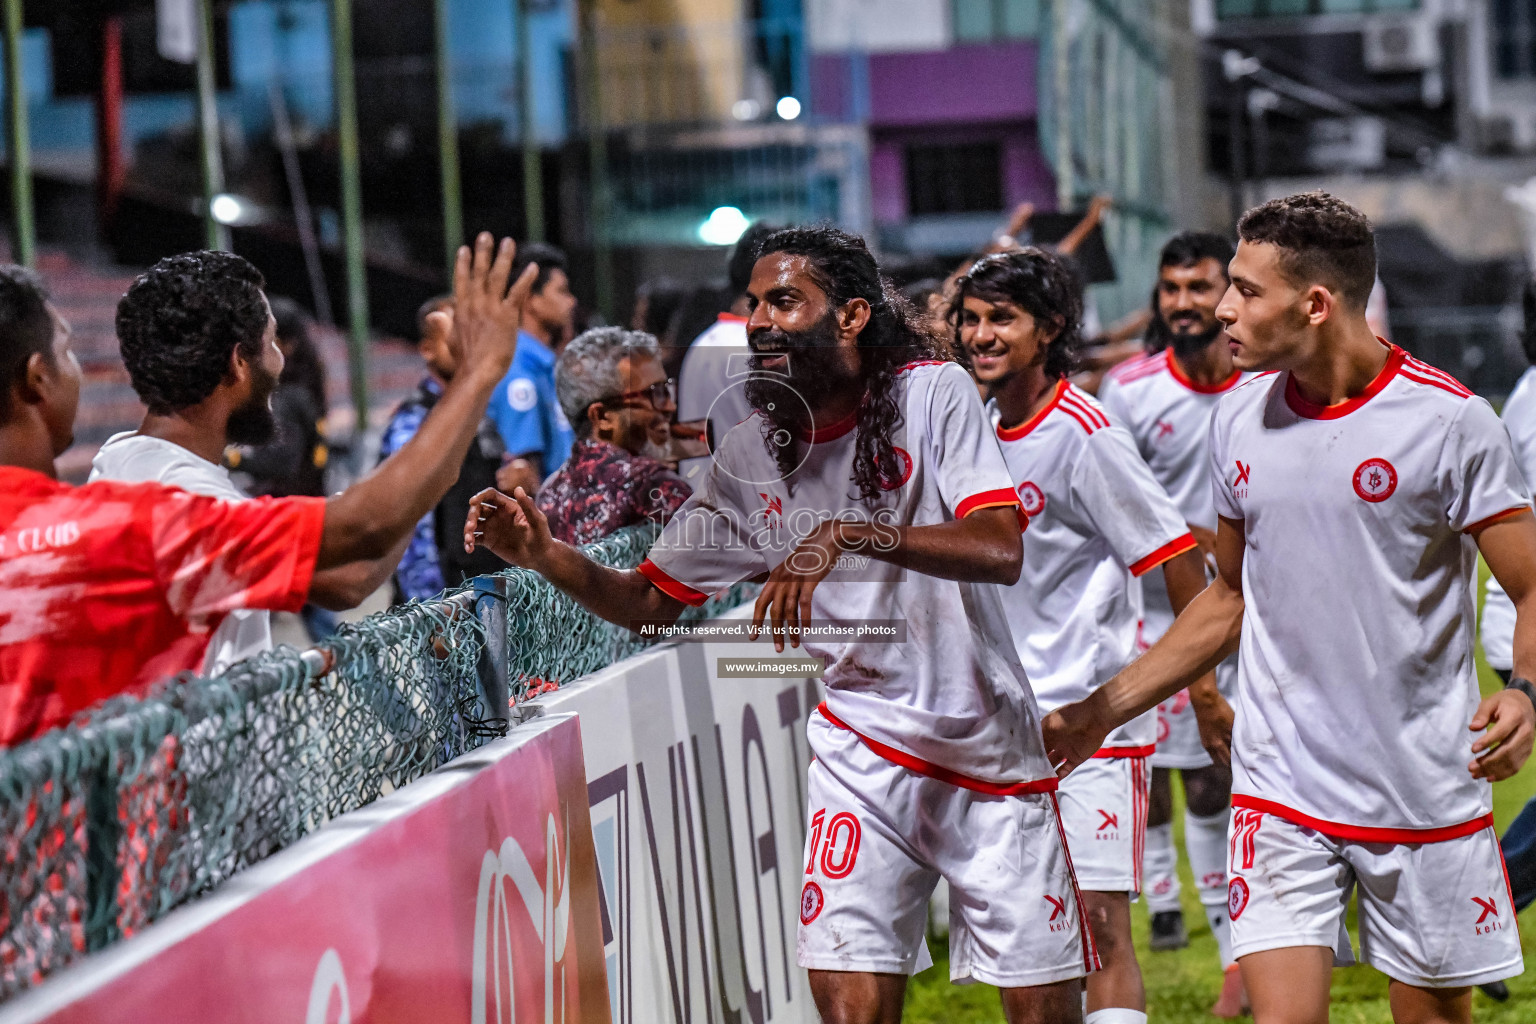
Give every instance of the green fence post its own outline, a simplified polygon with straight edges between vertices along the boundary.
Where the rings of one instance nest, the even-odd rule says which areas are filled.
[[[7,141],[10,169],[15,259],[26,267],[35,265],[35,227],[31,176],[28,113],[22,62],[23,0],[5,0],[4,56],[6,75],[7,119]]]
[[[517,39],[517,92],[521,134],[525,228],[524,233],[526,241],[544,242],[545,232],[541,157],[537,138],[532,97],[533,84],[532,53],[528,13],[528,0],[514,0],[515,28]]]
[[[229,228],[212,216],[213,199],[225,189],[216,87],[212,0],[197,0],[198,36],[196,75],[202,184],[202,216],[205,228],[205,244],[209,249],[229,250],[231,243]]]
[[[611,322],[613,318],[613,271],[610,235],[611,195],[608,172],[605,129],[602,111],[601,76],[598,64],[597,0],[578,0],[579,25],[585,114],[587,121],[591,192],[589,206],[594,259],[595,303],[597,310]]]
[[[368,425],[368,388],[367,367],[368,307],[362,215],[359,146],[354,74],[351,0],[332,0],[332,61],[339,154],[343,237],[347,285],[349,371],[352,399],[356,415],[355,436],[360,438]]]
[[[457,124],[453,95],[452,66],[448,43],[448,0],[434,0],[435,30],[435,69],[437,90],[440,169],[442,181],[442,210],[447,278],[451,287],[457,251],[464,240],[462,192],[457,133]]]

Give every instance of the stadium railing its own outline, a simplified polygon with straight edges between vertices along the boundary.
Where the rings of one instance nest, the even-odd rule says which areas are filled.
[[[443,594],[368,617],[308,651],[282,647],[211,678],[183,674],[142,696],[113,698],[59,729],[0,753],[0,1002],[75,961],[139,930],[346,812],[358,809],[508,730],[520,702],[640,651],[650,642],[594,617],[533,573],[512,569]],[[658,531],[649,524],[624,530],[585,548],[589,555],[609,566],[631,569],[642,561]],[[739,603],[752,591],[744,585],[722,594],[687,617],[707,618]]]

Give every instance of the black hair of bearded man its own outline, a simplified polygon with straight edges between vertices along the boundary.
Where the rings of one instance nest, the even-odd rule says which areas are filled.
[[[924,328],[915,309],[880,272],[874,257],[861,237],[828,225],[786,228],[770,234],[759,243],[754,260],[777,253],[805,257],[812,280],[826,295],[831,311],[858,297],[869,303],[871,316],[857,338],[864,395],[857,410],[854,469],[854,481],[862,500],[873,502],[886,490],[881,482],[902,479],[902,469],[895,454],[894,437],[902,418],[894,393],[895,377],[904,365],[918,359],[951,358],[942,341],[932,337]],[[765,431],[765,444],[775,457],[782,476],[788,477],[798,465],[794,441],[782,431]]]
[[[262,274],[246,260],[228,252],[204,250],[163,258],[135,280],[118,304],[115,324],[122,356],[135,392],[154,415],[167,415],[207,400],[228,374],[231,354],[237,346],[252,362],[258,361],[269,313]]]
[[[1185,231],[1171,237],[1161,251],[1158,268],[1175,267],[1192,267],[1206,259],[1214,259],[1219,263],[1224,277],[1235,252],[1235,246],[1227,237],[1213,232],[1199,231]]]

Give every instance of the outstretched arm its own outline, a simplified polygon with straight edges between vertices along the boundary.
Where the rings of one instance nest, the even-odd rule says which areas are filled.
[[[521,486],[510,496],[489,488],[471,498],[464,536],[466,553],[482,546],[508,563],[535,571],[592,613],[608,621],[634,630],[642,622],[673,622],[687,606],[663,592],[636,570],[621,571],[597,564],[576,548],[552,538],[546,518]]]
[[[1516,617],[1513,646],[1514,661],[1510,687],[1483,699],[1470,725],[1471,731],[1484,733],[1471,745],[1474,758],[1467,766],[1473,777],[1496,781],[1513,776],[1531,755],[1536,714],[1528,692],[1517,687],[1517,682],[1536,680],[1536,518],[1529,510],[1479,529],[1473,536],[1490,570],[1515,605]]]
[[[1217,764],[1230,765],[1230,745],[1234,715],[1231,707],[1217,687],[1215,676],[1213,671],[1203,675],[1187,688],[1196,717],[1202,744]],[[1163,565],[1165,583],[1171,606],[1177,617],[1207,586],[1204,561],[1198,548],[1171,559]]]
[[[1240,635],[1244,606],[1241,584],[1244,544],[1241,521],[1222,519],[1216,535],[1217,578],[1191,601],[1162,638],[1150,650],[1083,701],[1066,706],[1046,716],[1042,724],[1047,752],[1062,776],[1095,753],[1111,731],[1213,671],[1217,664],[1236,648]]]
[[[463,365],[413,438],[363,480],[328,500],[317,566],[318,571],[351,562],[384,558],[413,529],[420,518],[435,506],[456,479],[493,389],[510,366],[522,310],[538,268],[529,266],[508,292],[507,288],[515,247],[510,239],[504,239],[493,258],[491,235],[480,233],[473,254],[466,246],[460,249],[454,275],[454,326],[463,346]]]

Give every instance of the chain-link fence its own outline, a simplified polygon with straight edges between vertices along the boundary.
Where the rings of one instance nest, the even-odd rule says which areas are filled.
[[[178,677],[143,697],[119,697],[84,714],[70,725],[0,754],[0,999],[9,998],[83,956],[133,933],[338,816],[375,800],[507,730],[512,704],[613,662],[647,645],[630,631],[598,620],[531,572],[509,569],[428,602],[414,603],[345,627],[321,647],[302,652],[285,647],[235,666],[218,678]],[[657,535],[655,526],[625,530],[585,549],[597,561],[623,569],[637,566]],[[687,616],[704,618],[739,603],[750,589],[737,587]]]

